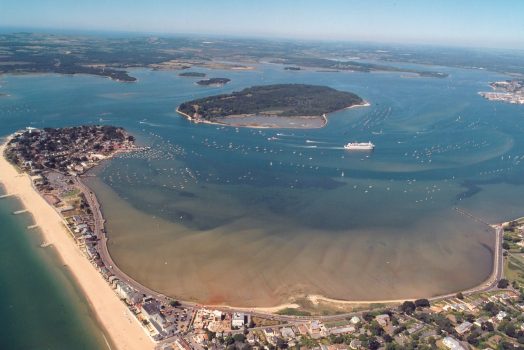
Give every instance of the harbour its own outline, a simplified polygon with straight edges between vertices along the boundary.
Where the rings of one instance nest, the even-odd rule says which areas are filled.
[[[138,154],[121,154],[82,180],[96,193],[102,209],[108,236],[108,250],[116,265],[139,282],[167,295],[188,300],[237,305],[274,305],[304,294],[323,294],[334,298],[360,300],[368,296],[366,287],[380,281],[400,296],[436,295],[474,285],[488,277],[491,270],[492,253],[484,247],[493,245],[494,237],[454,211],[458,195],[463,196],[460,207],[469,207],[471,201],[461,182],[473,176],[481,179],[498,174],[511,177],[512,169],[520,166],[520,154],[513,141],[500,131],[492,131],[488,142],[483,124],[489,120],[464,107],[441,112],[439,116],[455,135],[432,134],[429,127],[432,116],[421,114],[412,104],[397,108],[391,101],[399,96],[379,97],[362,87],[381,77],[355,74],[362,80],[358,85],[344,85],[345,76],[328,75],[335,88],[358,92],[371,102],[371,109],[354,109],[333,113],[326,128],[315,130],[285,130],[231,128],[215,125],[192,125],[176,114],[177,96],[164,105],[142,109],[125,95],[138,89],[158,89],[175,83],[186,89],[186,83],[167,73],[137,70],[142,85],[112,85],[100,80],[96,93],[103,95],[104,103],[84,112],[81,122],[99,122],[98,115],[104,115],[104,121],[125,126],[134,133],[147,150]],[[371,154],[345,152],[342,145],[345,140],[371,139],[380,146]],[[236,89],[263,75],[268,79],[275,75],[271,68],[263,67],[235,79],[223,89]],[[432,262],[442,259],[442,254],[448,256],[450,264],[462,266],[453,278],[444,266],[441,271],[431,270]],[[322,84],[326,73],[302,72],[296,79]],[[239,284],[246,290],[257,289],[262,291],[245,301],[241,290],[232,294],[228,286]],[[492,223],[504,218],[502,206],[488,215]],[[397,119],[411,110],[417,116],[417,124]],[[397,83],[418,89],[417,80],[399,79]],[[212,278],[221,271],[228,271],[228,284]],[[207,265],[203,256],[217,256],[219,263]],[[418,274],[407,267],[426,261]],[[263,278],[250,281],[248,271],[257,271]],[[438,286],[421,280],[425,274],[438,282]],[[257,287],[263,280],[269,282],[267,291]],[[223,253],[232,247],[235,253],[226,259]],[[324,288],[315,287],[315,280],[325,280]],[[56,120],[56,125],[70,125],[70,120]],[[327,203],[342,203],[326,212]],[[47,76],[40,79],[64,79],[58,76]],[[343,275],[358,276],[344,282]],[[380,199],[381,204],[372,206],[367,204]],[[487,210],[477,207],[474,211],[482,214]],[[479,195],[490,195],[489,187]],[[32,103],[33,109],[46,107]],[[464,94],[447,98],[466,98]],[[264,254],[272,256],[270,265]],[[426,110],[437,108],[428,103]],[[92,77],[74,77],[81,81]],[[310,279],[305,271],[313,272]],[[219,200],[221,207],[213,206]]]
[[[524,3],[514,0],[502,5],[492,2],[423,4],[400,1],[307,3],[214,1],[121,4],[116,1],[63,4],[19,0],[0,13],[0,236],[0,349],[163,350],[275,350],[524,349],[524,108],[524,31],[518,13],[524,13]]]

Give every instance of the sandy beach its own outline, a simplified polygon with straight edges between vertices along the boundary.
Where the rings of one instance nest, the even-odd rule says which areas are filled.
[[[96,315],[118,349],[154,349],[154,343],[147,335],[137,320],[109,286],[91,263],[83,256],[66,230],[59,215],[33,188],[28,175],[19,173],[3,156],[5,144],[0,145],[0,181],[4,186],[8,194],[16,195],[21,201],[26,209],[33,215],[35,223],[40,227],[46,242],[52,245],[65,265],[67,265],[81,288]]]
[[[327,114],[324,114],[316,116],[294,116],[290,117],[282,116],[266,116],[251,114],[230,115],[223,117],[220,121],[214,120],[196,119],[186,113],[182,112],[177,106],[176,112],[192,122],[206,124],[234,127],[241,127],[257,129],[319,129],[325,127],[328,123],[328,119]],[[370,106],[369,102],[365,101],[361,104],[358,104],[346,107],[342,110]]]

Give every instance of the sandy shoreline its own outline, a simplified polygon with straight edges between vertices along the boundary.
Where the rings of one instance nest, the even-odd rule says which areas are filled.
[[[3,157],[4,146],[2,144],[0,162],[0,180],[5,186],[7,193],[18,195],[24,205],[33,215],[36,222],[42,229],[46,242],[53,244],[57,249],[60,257],[71,269],[75,277],[87,296],[92,308],[118,348],[127,349],[134,349],[153,348],[154,344],[146,334],[135,318],[118,298],[96,270],[82,254],[69,236],[62,224],[62,219],[54,210],[32,187],[28,175],[21,175]],[[342,300],[329,298],[321,295],[308,295],[307,298],[314,304],[321,302],[340,305],[351,304],[397,303],[411,298],[388,300]],[[215,307],[221,309],[239,310],[264,313],[274,313],[285,308],[296,308],[300,306],[291,301],[277,306],[261,307],[236,307],[225,304],[206,305],[206,307]],[[142,341],[145,345],[135,345]],[[433,298],[440,298],[444,296],[438,296]],[[493,277],[489,276],[488,281]]]
[[[119,298],[94,267],[81,253],[63,225],[63,221],[57,212],[33,189],[30,178],[27,174],[21,174],[7,161],[3,155],[5,143],[0,146],[0,183],[4,186],[6,193],[15,195],[19,198],[23,205],[33,216],[35,223],[40,227],[46,242],[52,244],[64,264],[68,266],[78,284],[83,291],[93,311],[115,345],[119,349],[154,349],[154,343],[147,335],[135,317]]]
[[[296,126],[271,124],[261,125],[257,123],[249,123],[245,124],[239,123],[232,123],[196,119],[186,113],[182,112],[177,106],[176,112],[185,117],[189,122],[215,125],[233,127],[238,127],[260,129],[319,129],[325,127],[328,123],[327,113],[320,116],[300,116],[288,117],[284,116],[276,118],[284,118],[289,120],[298,121],[306,119],[318,119],[322,120],[321,125]],[[250,115],[232,115],[224,117],[224,119],[236,119],[240,120],[250,118],[255,118],[258,116]],[[343,110],[370,106],[370,103],[364,100],[362,104],[358,104],[346,107],[341,110]],[[262,119],[266,117],[259,117]]]

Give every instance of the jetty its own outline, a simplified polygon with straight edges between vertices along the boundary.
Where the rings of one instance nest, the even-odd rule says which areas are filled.
[[[492,227],[492,225],[486,220],[471,213],[462,208],[456,207],[454,207],[454,211],[455,210],[462,215],[467,217],[473,220],[474,221],[481,223],[487,226]]]

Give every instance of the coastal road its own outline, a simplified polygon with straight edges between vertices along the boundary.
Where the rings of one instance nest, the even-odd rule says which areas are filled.
[[[471,289],[466,290],[461,292],[464,295],[469,295],[477,293],[487,292],[500,289],[497,286],[499,280],[503,278],[504,264],[504,259],[502,246],[502,242],[504,234],[504,230],[501,224],[497,225],[489,225],[495,232],[495,245],[493,255],[493,269],[491,274],[488,279],[481,284]],[[430,301],[437,301],[454,297],[457,293],[450,293],[450,294],[429,298]]]
[[[462,291],[463,295],[468,295],[492,291],[500,289],[497,286],[498,282],[503,276],[503,269],[504,259],[502,249],[502,243],[504,232],[502,225],[492,225],[482,222],[493,230],[495,235],[495,241],[493,255],[493,269],[488,279],[481,284],[471,289]],[[279,321],[293,323],[298,323],[310,320],[335,321],[361,314],[363,311],[344,313],[335,315],[317,316],[290,316],[270,314],[256,311],[256,310],[247,311],[243,309],[237,311],[249,314],[253,316],[258,316]],[[456,293],[450,293],[448,294],[427,298],[433,302],[456,297]],[[399,303],[402,301],[396,300],[384,301],[355,302],[352,304],[363,303],[371,304],[374,303]],[[218,309],[231,312],[236,310],[232,308],[225,308],[215,307]]]
[[[168,303],[174,299],[145,286],[135,280],[120,269],[113,260],[108,250],[108,238],[104,226],[105,220],[102,214],[101,206],[94,192],[87,186],[83,183],[80,177],[75,177],[74,180],[76,186],[81,190],[85,197],[87,202],[91,208],[94,222],[94,233],[100,240],[97,246],[98,252],[102,261],[108,270],[118,279],[125,282],[139,293],[151,296],[161,301]],[[188,309],[195,309],[203,306],[190,302],[180,301],[181,306]]]
[[[103,217],[100,205],[95,194],[83,183],[79,177],[74,177],[75,184],[83,193],[92,211],[94,223],[94,234],[101,240],[97,246],[100,257],[106,268],[114,274],[120,280],[124,281],[140,293],[150,295],[158,299],[168,301],[173,299],[148,288],[139,283],[122,271],[118,267],[113,260],[107,248],[108,239],[106,234],[104,225],[105,221]]]
[[[76,177],[74,182],[83,193],[93,213],[95,233],[100,240],[98,246],[98,250],[101,259],[109,270],[118,278],[128,284],[140,293],[152,296],[163,301],[168,302],[174,299],[151,289],[141,284],[119,269],[113,260],[108,250],[107,244],[108,240],[104,226],[104,219],[102,214],[101,207],[94,193],[82,182],[80,178]],[[362,312],[352,312],[334,315],[322,316],[296,316],[280,315],[264,312],[260,312],[254,309],[237,308],[201,305],[193,302],[180,301],[181,306],[188,309],[197,309],[202,308],[215,309],[230,312],[241,312],[252,316],[256,316],[287,323],[293,323],[302,322],[310,320],[338,320],[360,314]],[[503,258],[501,242],[503,238],[504,230],[501,225],[492,226],[482,221],[485,224],[495,231],[496,236],[495,240],[493,270],[489,278],[477,287],[467,290],[461,292],[465,295],[491,291],[497,289],[497,284],[503,275]],[[428,299],[432,302],[455,297],[456,293],[451,293],[446,295],[436,296]],[[368,303],[400,303],[399,299],[389,301],[377,301]],[[365,302],[354,302],[354,304],[361,304]]]

